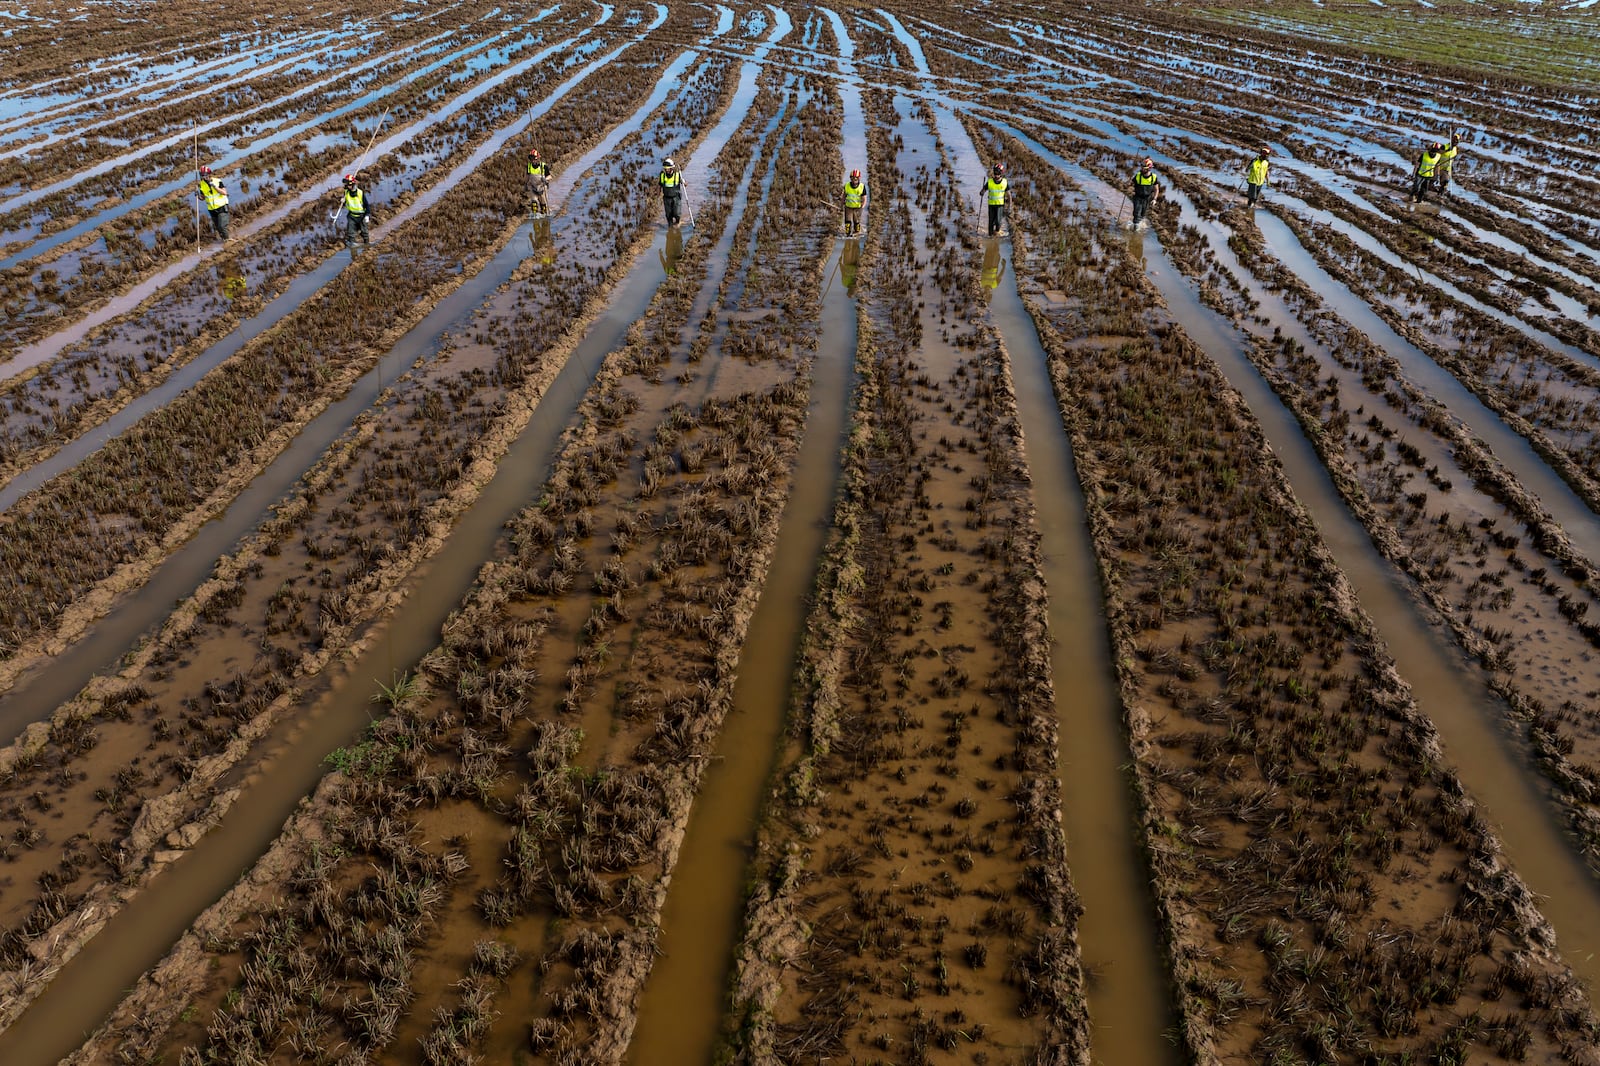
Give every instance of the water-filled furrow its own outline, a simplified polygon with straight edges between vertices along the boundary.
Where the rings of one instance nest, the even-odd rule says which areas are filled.
[[[0,366],[0,374],[14,377],[46,362],[85,338],[90,331],[132,310],[173,281],[223,253],[221,247],[202,247],[195,258],[184,257],[68,325],[18,350],[12,358]],[[308,204],[327,201],[328,191],[320,182],[269,210],[233,226],[232,236],[236,242],[273,226]],[[367,153],[377,161],[460,111],[463,101],[454,100],[373,144]],[[586,65],[583,70],[536,104],[526,114],[501,128],[502,137],[491,137],[489,143],[498,146],[524,128],[579,79],[615,57],[616,51]],[[438,199],[464,171],[458,165],[447,179],[434,185],[426,195],[373,225],[375,236],[389,231]],[[252,319],[264,328],[293,309],[294,301],[282,307],[288,293],[276,298]],[[556,52],[577,44],[582,35],[562,41],[532,58],[529,63],[552,57]],[[337,255],[319,267],[324,281],[337,271]]]
[[[198,587],[218,558],[266,517],[270,509],[384,388],[437,348],[438,338],[478,307],[486,296],[504,284],[525,257],[530,228],[525,223],[484,268],[445,298],[342,398],[330,405],[298,432],[289,446],[249,483],[216,519],[203,525],[189,541],[170,555],[140,588],[123,599],[81,639],[54,656],[47,668],[22,676],[0,699],[0,736],[8,740],[74,694],[166,615],[174,598]],[[576,193],[579,178],[600,159],[597,149],[585,154],[551,184],[552,205]],[[659,107],[667,94],[677,87],[670,77],[661,79],[648,101],[623,125],[636,124]],[[690,61],[682,56],[666,69],[675,76]],[[738,124],[718,128],[724,140]]]
[[[1297,213],[1312,220],[1332,225],[1365,252],[1384,264],[1417,276],[1421,283],[1436,289],[1458,303],[1517,331],[1533,342],[1565,355],[1593,369],[1600,369],[1600,355],[1563,341],[1523,318],[1488,304],[1465,292],[1435,272],[1393,250],[1376,235],[1358,225],[1352,225],[1333,213],[1302,203],[1295,204]],[[1356,193],[1346,193],[1340,198],[1379,218],[1384,218]]]
[[[0,487],[0,513],[26,494],[99,450],[105,443],[201,380],[205,374],[285,317],[337,277],[350,261],[338,253],[292,283],[290,287],[250,319],[103,422]],[[571,92],[577,85],[625,50],[625,45],[588,64],[520,117],[501,128],[444,179],[392,217],[373,227],[374,237],[380,238],[423,212],[462,180],[467,180],[479,166]],[[697,57],[697,53],[683,53],[667,67],[668,79],[661,82],[635,117],[650,114],[672,88],[672,79],[682,74]],[[559,205],[575,177],[589,168],[582,159],[579,166],[551,183],[550,202]],[[599,159],[630,131],[629,121],[615,127],[601,145],[585,155],[584,160]],[[514,248],[524,243],[518,239],[509,245]]]
[[[1350,515],[1300,426],[1247,359],[1234,329],[1205,308],[1157,243],[1146,235],[1148,274],[1165,298],[1172,315],[1217,364],[1227,379],[1245,398],[1285,470],[1296,498],[1307,508],[1411,688],[1419,708],[1438,729],[1445,756],[1495,829],[1509,862],[1540,901],[1540,909],[1557,931],[1562,957],[1591,989],[1600,975],[1600,891],[1561,830],[1537,783],[1537,772],[1516,756],[1498,724],[1504,715],[1499,702],[1421,614],[1407,591],[1410,583],[1377,553],[1360,522]]]
[[[0,270],[40,255],[160,199],[188,190],[194,181],[187,176],[141,192],[74,225],[41,238],[0,259]],[[564,49],[579,47],[586,37],[606,22],[612,10],[607,6],[598,21],[582,31],[478,81],[471,88],[451,97],[449,102],[423,120],[427,125],[449,117],[490,91]],[[398,80],[309,120],[301,121],[251,143],[248,148],[231,150],[213,157],[213,167],[227,167],[257,152],[292,139],[331,120],[372,105],[405,84]],[[137,155],[119,158],[67,181],[33,191],[0,206],[3,213],[139,157],[180,142],[191,135],[186,133],[140,150]]]
[[[202,76],[208,78],[229,78],[247,74],[252,80],[271,76],[310,62],[320,61],[331,67],[349,59],[339,53],[357,43],[371,42],[381,36],[376,30],[359,35],[323,33],[299,41],[270,48],[261,57],[229,60],[229,64]],[[128,127],[150,112],[203,97],[215,91],[208,88],[158,99],[145,108],[118,112],[115,116],[87,122],[80,126],[61,128],[75,115],[69,114],[34,121],[14,128],[8,136],[0,137],[0,143],[25,138],[30,142],[0,152],[0,160],[29,155],[38,149],[37,138],[59,139],[65,137],[80,138],[110,126]],[[399,59],[413,48],[409,47],[390,54],[390,59]],[[277,98],[263,106],[284,102]],[[3,191],[11,193],[18,188],[13,186]]]
[[[1529,442],[1509,427],[1456,378],[1393,330],[1369,305],[1321,268],[1288,227],[1270,212],[1258,211],[1254,218],[1274,255],[1301,279],[1307,282],[1346,323],[1361,331],[1400,363],[1407,379],[1445,405],[1473,430],[1528,491],[1532,491],[1572,538],[1575,546],[1592,560],[1600,558],[1600,520],[1536,452]],[[1098,191],[1108,209],[1119,203],[1120,190],[1109,189],[1091,174],[1014,125],[990,121],[992,127],[1019,141],[1036,155],[1086,188]],[[1226,254],[1225,242],[1213,242],[1218,254]]]
[[[1014,280],[997,287],[990,308],[1010,358],[1033,484],[1042,488],[1034,496],[1047,584],[1060,731],[1060,773],[1068,853],[1074,882],[1085,909],[1077,930],[1086,969],[1102,975],[1089,989],[1089,1008],[1096,1056],[1105,1062],[1177,1063],[1179,1054],[1164,1036],[1172,1006],[1152,919],[1155,911],[1139,841],[1133,797],[1120,769],[1130,757],[1120,724],[1121,706],[1109,665],[1109,642],[1098,598],[1099,583],[1081,497],[1066,433],[1054,404],[1046,357],[1033,323],[1023,307]],[[975,180],[984,171],[974,145],[949,108],[934,107],[941,146],[950,155],[952,173]],[[918,42],[890,15],[890,25],[909,48],[920,71],[928,69]],[[1065,698],[1069,678],[1073,698]]]
[[[1311,287],[1349,324],[1359,330],[1399,361],[1407,378],[1461,418],[1527,490],[1533,493],[1589,559],[1600,560],[1600,520],[1520,434],[1505,425],[1498,414],[1486,406],[1455,377],[1394,331],[1387,321],[1319,265],[1286,224],[1271,214],[1258,214],[1257,223],[1273,254]]]
[[[209,88],[173,95],[161,94],[139,110],[119,112],[114,118],[102,117],[103,105],[178,83],[192,84],[198,79],[224,78],[247,74],[257,77],[330,50],[350,35],[321,30],[286,35],[275,40],[261,42],[256,49],[215,58],[175,75],[94,95],[90,107],[82,97],[0,122],[0,144],[49,136],[81,136],[99,129],[119,124],[149,110],[196,98],[213,91]],[[38,146],[31,143],[0,151],[0,160],[28,154]],[[76,119],[83,124],[70,125]]]
[[[471,585],[484,560],[492,556],[506,521],[536,496],[580,398],[604,356],[620,343],[630,325],[644,312],[658,284],[655,263],[642,258],[609,296],[604,314],[588,331],[545,394],[528,425],[498,464],[493,479],[452,530],[444,546],[408,581],[406,608],[379,625],[327,694],[268,740],[274,750],[244,784],[245,791],[212,832],[163,872],[159,889],[140,893],[70,962],[22,1016],[0,1036],[0,1060],[18,1066],[52,1063],[80,1042],[86,1019],[104,1017],[125,992],[266,849],[296,805],[323,775],[325,753],[353,741],[370,720],[374,679],[385,683],[409,671],[437,642],[441,626]],[[410,363],[397,351],[397,370]]]
[[[722,1023],[725,994],[740,924],[748,846],[756,828],[762,792],[776,757],[805,607],[828,526],[844,424],[847,379],[855,348],[855,302],[841,285],[825,295],[807,419],[773,556],[740,656],[730,709],[717,744],[718,756],[706,769],[673,874],[674,885],[662,914],[659,953],[641,999],[638,1022],[629,1051],[630,1063],[711,1063]],[[746,204],[731,209],[725,239],[729,244]],[[775,171],[769,167],[759,205],[749,209],[763,211]],[[752,255],[764,237],[759,228],[749,237]],[[764,155],[776,160],[777,151],[756,151],[751,166]]]
[[[169,134],[65,176],[49,184],[17,193],[0,202],[1,215],[175,145],[181,145],[203,136],[210,153],[209,133],[229,127],[247,128],[250,116],[278,108],[304,96],[314,94],[376,68],[407,62],[407,57],[438,41],[438,36],[352,63],[332,74],[304,84],[283,95],[206,122],[198,122],[179,132]],[[450,51],[442,59],[406,71],[406,76],[359,95],[353,102],[317,115],[307,124],[302,116],[296,131],[314,127],[388,95],[418,77],[492,47],[494,43],[524,32],[538,20],[534,18],[514,28],[502,30]],[[273,72],[269,68],[254,72],[256,76]],[[117,122],[126,122],[130,116],[118,115]],[[453,37],[459,29],[441,37]],[[258,141],[252,148],[267,146]],[[239,159],[249,153],[239,152]]]

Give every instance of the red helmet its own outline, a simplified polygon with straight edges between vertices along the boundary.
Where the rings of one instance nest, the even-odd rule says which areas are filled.
[[[1152,169],[1154,164],[1152,158],[1145,158],[1142,163],[1142,169]]]
[[[538,148],[530,148],[528,153],[530,157],[534,158],[538,158],[540,154]]]
[[[200,169],[200,175],[205,176],[210,175],[213,169],[208,166],[202,166]]]
[[[992,171],[996,176],[1004,174],[1006,169],[1004,163],[998,162],[993,165]]]
[[[849,177],[853,181],[859,180],[861,176],[861,173],[859,169],[853,169],[850,173]]]
[[[345,174],[342,180],[344,184],[355,184],[355,176],[351,174]]]
[[[1440,150],[1444,147],[1441,142],[1435,141],[1430,146],[1430,150],[1436,151]]]
[[[1271,154],[1270,148],[1266,147],[1262,147],[1260,150],[1260,155],[1263,157],[1270,156]]]

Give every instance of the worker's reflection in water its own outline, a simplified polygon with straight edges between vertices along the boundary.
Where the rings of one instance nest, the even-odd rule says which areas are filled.
[[[237,300],[248,292],[248,282],[237,260],[230,256],[218,260],[215,264],[214,270],[218,291],[230,301]]]
[[[663,248],[657,252],[665,274],[670,277],[676,275],[683,250],[683,232],[681,227],[668,227]]]
[[[980,280],[983,287],[988,290],[995,290],[999,285],[1004,275],[1007,261],[1001,257],[1000,238],[991,237],[984,241]]]
[[[536,260],[541,268],[548,269],[554,265],[556,256],[555,247],[551,231],[551,219],[547,216],[533,219],[530,239]]]
[[[846,240],[843,244],[838,267],[847,294],[854,298],[861,251],[861,242],[857,240]]]

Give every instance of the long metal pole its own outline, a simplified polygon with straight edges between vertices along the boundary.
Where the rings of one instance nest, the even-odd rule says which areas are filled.
[[[362,154],[357,160],[352,169],[352,173],[360,172],[361,166],[372,147],[387,118],[390,109],[386,109],[381,118],[379,123]],[[330,217],[330,223],[335,222],[344,206],[342,200]]]
[[[199,216],[199,201],[197,195],[194,204],[194,219],[196,242],[197,246],[200,241]],[[198,179],[199,174],[198,157],[198,129],[196,125],[193,132],[194,138],[194,145],[193,152],[195,173]]]

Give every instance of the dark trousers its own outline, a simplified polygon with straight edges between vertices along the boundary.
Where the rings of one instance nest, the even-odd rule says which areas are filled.
[[[988,204],[988,235],[992,237],[1000,234],[1004,213],[1004,204]]]
[[[347,247],[353,249],[358,236],[364,246],[370,245],[370,237],[368,227],[368,214],[364,212],[357,213],[347,212],[347,222],[345,242]]]
[[[1263,184],[1255,184],[1247,183],[1247,202],[1252,205],[1257,204],[1263,188]]]
[[[1417,202],[1425,201],[1428,189],[1435,183],[1437,179],[1417,174],[1414,179],[1412,194],[1412,199]]]
[[[1132,221],[1135,226],[1146,216],[1153,201],[1153,196],[1135,194],[1132,198]]]
[[[215,232],[219,238],[226,240],[228,236],[229,218],[229,211],[227,206],[209,209],[210,218]]]
[[[681,196],[664,196],[663,201],[663,206],[667,222],[669,226],[678,224],[681,217]]]
[[[860,224],[862,207],[845,207],[843,211],[845,233],[853,235],[860,232]]]

